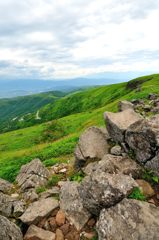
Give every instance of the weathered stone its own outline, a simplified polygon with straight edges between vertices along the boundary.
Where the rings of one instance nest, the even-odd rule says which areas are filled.
[[[110,153],[113,155],[119,156],[122,155],[123,152],[121,146],[119,145],[115,145],[115,146],[111,148]]]
[[[88,211],[94,215],[98,215],[101,209],[104,208],[110,207],[122,200],[123,198],[128,196],[137,185],[134,179],[130,176],[125,175],[120,173],[121,174],[112,174],[106,173],[102,171],[94,171],[94,173],[89,176],[85,177],[80,186],[79,187],[79,193],[83,201],[84,206]]]
[[[107,141],[109,137],[107,132],[102,129],[96,127],[92,127],[88,129],[80,136],[79,142],[76,148],[75,153],[75,167],[78,169],[82,167],[88,163],[94,161],[100,160],[104,155],[104,154],[108,153],[109,147],[109,146]]]
[[[118,107],[119,111],[123,111],[129,109],[134,109],[134,105],[130,102],[125,100],[126,101],[120,101],[118,105]]]
[[[153,93],[151,93],[148,95],[148,99],[152,100],[156,100],[158,98],[157,94]]]
[[[71,182],[67,181],[66,183],[62,185],[60,197],[60,208],[64,211],[67,218],[77,229],[78,230],[82,229],[83,227],[89,219],[90,217],[90,213],[83,207],[83,203],[78,191],[78,188],[80,184],[76,182]]]
[[[41,185],[47,184],[46,183],[49,177],[49,171],[47,170],[39,159],[34,159],[29,163],[25,165],[22,166],[20,172],[17,177],[16,180],[18,184],[21,188],[22,191],[25,191],[31,188],[35,188]]]
[[[116,142],[120,142],[118,143],[124,142],[124,138],[125,132],[130,125],[140,120],[141,118],[141,116],[131,109],[127,109],[127,110],[117,113],[105,112],[104,117],[106,122],[106,126],[109,134],[112,139]]]
[[[154,190],[148,182],[142,179],[137,179],[136,181],[145,197],[149,197],[147,198],[154,196],[155,195],[155,191]]]
[[[117,156],[109,154],[106,154],[103,158],[102,160],[97,163],[91,163],[86,166],[83,170],[86,175],[90,175],[94,173],[94,172],[98,172],[100,175],[100,172],[109,173],[121,173],[126,175],[130,175],[134,178],[137,178],[141,176],[142,170],[141,166],[139,166],[136,162],[131,159],[127,157]]]
[[[53,232],[47,231],[37,227],[38,226],[32,225],[31,225],[28,230],[24,237],[24,240],[55,240],[55,234]]]
[[[16,218],[20,217],[24,212],[25,210],[25,206],[24,202],[20,201],[14,201],[13,204],[13,216]]]
[[[20,230],[15,224],[10,221],[5,217],[4,216],[0,216],[0,240],[23,240],[23,238],[22,234]]]
[[[20,220],[24,223],[29,224],[27,225],[36,224],[43,218],[50,215],[53,210],[56,209],[59,205],[58,201],[52,198],[48,198],[46,199],[42,199],[38,201],[34,202],[28,207],[24,213],[20,218]]]
[[[62,226],[65,222],[65,213],[61,210],[59,210],[56,216],[56,222],[58,226]]]
[[[103,209],[100,214],[99,220],[97,226],[98,236],[99,240],[106,240],[110,239],[117,240],[135,240],[139,239],[144,240],[158,240],[159,224],[159,209],[152,204],[147,203],[141,201],[124,199],[124,200],[115,206],[108,209]]]
[[[126,132],[125,139],[130,148],[133,150],[136,156],[136,159],[141,163],[145,163],[154,157],[159,146],[159,115],[157,115],[150,120],[141,120],[133,124],[128,128]]]
[[[11,191],[13,187],[13,186],[14,185],[9,182],[5,180],[0,178],[0,192],[7,193]]]
[[[13,208],[12,210],[13,203],[11,197],[5,194],[1,193],[0,194],[0,214],[6,216],[6,217],[10,217],[12,216]]]
[[[45,192],[44,192],[40,194],[40,198],[46,198],[51,197],[57,195],[59,195],[60,191],[59,187],[55,187],[57,186],[53,187]]]
[[[156,156],[149,161],[146,162],[145,167],[148,171],[149,170],[153,171],[154,174],[159,177],[159,152],[157,152]]]
[[[57,229],[56,232],[56,240],[64,240],[64,236],[62,231],[59,229]]]

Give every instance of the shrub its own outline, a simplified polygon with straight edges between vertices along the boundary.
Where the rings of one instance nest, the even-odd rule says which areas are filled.
[[[80,172],[78,172],[71,176],[69,178],[70,181],[74,181],[81,182],[85,175],[84,174],[81,170]]]

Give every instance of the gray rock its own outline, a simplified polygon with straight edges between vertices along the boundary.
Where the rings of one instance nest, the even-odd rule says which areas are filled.
[[[150,120],[141,120],[133,124],[128,128],[126,132],[125,139],[130,148],[133,150],[136,156],[136,158],[139,162],[144,164],[155,156],[159,145],[159,115],[156,115],[156,117],[154,117]]]
[[[13,187],[13,186],[14,185],[9,182],[5,180],[0,178],[0,192],[7,193],[11,191]]]
[[[126,175],[130,175],[134,178],[136,178],[140,177],[143,170],[140,165],[139,165],[133,160],[128,157],[117,156],[109,154],[106,154],[103,158],[102,160],[97,163],[91,163],[87,165],[85,169],[83,169],[83,170],[86,175],[90,175],[94,173],[94,172],[98,172],[100,175],[100,172],[108,173],[112,174],[116,173],[121,173]]]
[[[119,111],[123,111],[129,109],[134,109],[134,105],[130,102],[125,100],[124,101],[120,101],[118,105],[118,107]]]
[[[156,156],[149,161],[146,162],[145,167],[148,171],[149,170],[153,171],[154,174],[159,177],[159,151]]]
[[[110,153],[113,155],[119,156],[122,155],[123,151],[120,145],[115,145],[115,146],[111,148]]]
[[[79,194],[78,189],[78,188],[80,184],[76,182],[71,182],[67,181],[62,185],[60,197],[60,207],[64,212],[67,218],[77,229],[77,230],[81,230],[90,218],[90,214],[83,206],[83,202]]]
[[[127,110],[117,113],[105,112],[104,117],[106,122],[106,126],[109,134],[112,139],[116,142],[119,143],[124,142],[124,138],[125,132],[130,125],[140,120],[141,118],[141,116],[135,112],[135,111],[131,109],[127,109]]]
[[[152,204],[135,200],[129,199],[131,200],[125,199],[115,206],[108,209],[103,209],[100,214],[99,220],[97,224],[97,228],[99,240],[110,240],[108,239],[117,240],[158,240],[159,224],[159,209]]]
[[[151,100],[156,100],[158,98],[157,94],[153,93],[151,93],[148,95],[148,99]]]
[[[37,193],[36,194],[36,189],[32,188],[30,189],[29,189],[22,194],[23,197],[25,201],[29,201],[32,202],[37,201],[39,197]]]
[[[4,216],[0,216],[0,240],[23,240],[23,238],[22,234],[20,230],[15,224],[10,221],[5,217]]]
[[[40,240],[55,240],[55,234],[53,232],[47,231],[34,225],[31,225],[28,230],[24,237],[24,240],[32,240],[34,239],[37,240],[35,239]]]
[[[16,218],[20,217],[24,212],[25,210],[25,206],[24,202],[20,201],[14,201],[13,204],[13,208],[12,206],[13,212],[13,216]]]
[[[52,197],[58,195],[59,195],[60,191],[59,187],[55,187],[57,186],[53,187],[45,192],[44,192],[40,194],[40,198],[45,198]]]
[[[94,171],[94,173],[89,176],[85,177],[80,186],[79,187],[79,192],[81,199],[82,197],[84,207],[91,213],[98,216],[99,213],[102,208],[107,208],[112,206],[120,201],[125,197],[129,195],[137,184],[134,179],[130,176],[125,175],[120,173],[121,174],[112,174],[106,173],[102,171]]]
[[[104,154],[108,153],[109,149],[109,146],[107,141],[109,137],[107,132],[105,130],[95,127],[91,127],[85,131],[80,137],[79,142],[76,148],[75,153],[75,168],[79,169],[80,168],[89,163],[89,162],[101,160],[104,155]]]
[[[30,204],[29,206],[24,213],[19,219],[24,223],[28,224],[29,225],[33,224],[37,224],[41,219],[50,215],[52,211],[58,207],[59,205],[58,201],[52,198],[48,198],[46,199],[40,199],[40,200]]]
[[[27,164],[22,166],[20,172],[17,177],[16,180],[22,191],[25,191],[31,188],[35,188],[41,185],[47,184],[46,183],[49,177],[49,171],[47,170],[39,159],[35,159],[31,161],[31,162]]]

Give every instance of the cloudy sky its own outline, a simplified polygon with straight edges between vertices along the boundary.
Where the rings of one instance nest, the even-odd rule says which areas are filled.
[[[9,78],[53,79],[66,78],[71,78],[109,72],[144,72],[148,71],[153,72],[159,72],[159,33],[158,29],[159,19],[159,0],[59,0],[0,0],[0,79]]]

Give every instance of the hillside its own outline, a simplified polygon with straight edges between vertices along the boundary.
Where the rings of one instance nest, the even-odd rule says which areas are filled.
[[[26,117],[30,115],[34,112],[37,114],[38,109],[45,105],[49,103],[53,103],[56,100],[64,96],[66,94],[65,93],[57,91],[51,91],[53,92],[49,92],[31,95],[30,96],[18,97],[10,99],[0,99],[0,131],[3,130],[4,132],[7,127],[8,129],[8,125],[14,125],[14,121],[17,120],[18,122],[22,122],[24,114]],[[35,120],[39,121],[38,117],[37,115]]]
[[[46,166],[51,166],[58,162],[72,161],[72,154],[81,132],[86,128],[93,125],[100,126],[104,126],[103,113],[105,110],[110,111],[116,111],[118,102],[125,99],[131,100],[132,99],[146,99],[150,92],[159,93],[159,75],[154,75],[150,76],[144,77],[132,81],[132,82],[100,87],[69,95],[48,106],[41,110],[48,117],[44,120],[58,118],[47,123],[37,125],[27,128],[6,133],[0,135],[0,162],[1,166],[0,171],[0,176],[13,182],[21,166],[37,156],[39,158],[44,162]],[[49,111],[49,106],[50,108],[50,114]]]

